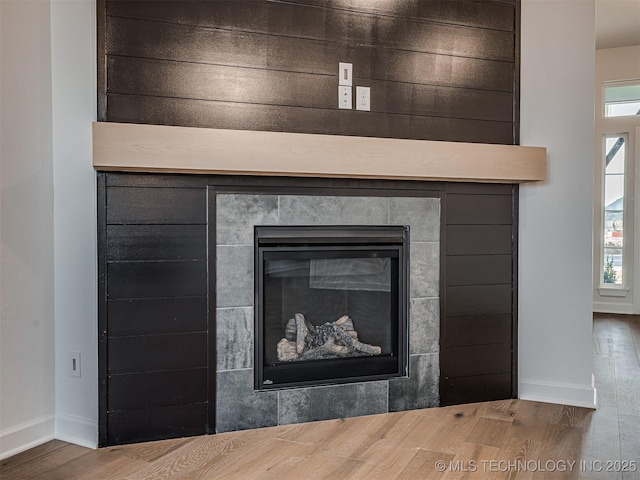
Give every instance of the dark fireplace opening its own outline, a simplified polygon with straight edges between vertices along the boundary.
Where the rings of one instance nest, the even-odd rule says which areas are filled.
[[[374,380],[407,375],[408,249],[408,226],[255,226],[255,336],[255,386],[256,390]]]

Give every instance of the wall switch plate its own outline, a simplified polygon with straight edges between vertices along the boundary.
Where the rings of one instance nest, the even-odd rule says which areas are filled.
[[[356,109],[364,111],[370,111],[370,87],[356,86]]]
[[[79,352],[70,352],[70,376],[75,377],[81,377],[81,365],[80,361],[81,357]]]
[[[347,63],[339,62],[339,85],[346,86],[352,86],[352,79],[353,67],[352,63]]]
[[[339,109],[352,109],[352,87],[348,86],[338,86],[338,103]]]

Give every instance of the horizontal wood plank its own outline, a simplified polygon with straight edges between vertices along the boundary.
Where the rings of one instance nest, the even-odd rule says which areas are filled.
[[[107,225],[107,261],[137,261],[160,260],[184,260],[207,259],[206,230],[206,225]]]
[[[117,410],[139,409],[198,403],[205,403],[207,399],[207,389],[208,381],[206,368],[196,368],[194,369],[110,375],[108,379],[109,384],[108,395],[108,409],[110,413]]]
[[[505,285],[454,286],[446,287],[446,309],[445,313],[447,317],[452,316],[478,315],[511,313],[512,309],[512,287],[510,283]]]
[[[108,374],[138,373],[145,372],[198,368],[207,366],[207,332],[194,333],[172,334],[124,337],[115,337],[109,338],[108,347],[109,363]]]
[[[113,187],[108,189],[107,198],[107,224],[206,224],[206,189],[165,188],[123,188]],[[130,153],[134,153],[137,148],[134,147]]]
[[[479,183],[448,183],[446,186],[446,190],[448,194],[486,195],[504,195],[511,196],[513,192],[513,185],[506,184],[500,185],[491,185]]]
[[[443,353],[445,357],[442,367],[441,374],[444,378],[450,378],[511,372],[511,352],[512,348],[511,343],[506,343],[502,344],[482,345],[452,347],[445,348]]]
[[[444,380],[441,384],[441,406],[496,400],[503,400],[511,397],[511,373],[496,374],[455,378]]]
[[[108,123],[94,123],[94,167],[100,170],[175,171],[181,172],[305,176],[471,181],[509,183],[540,179],[546,177],[546,152],[544,148],[390,139],[208,129]],[[485,204],[499,206],[499,212],[490,212],[474,220],[462,212],[450,222],[449,215],[462,200],[463,195],[448,195],[447,223],[490,223],[511,222],[511,199],[505,195],[487,196],[483,203],[474,197],[472,212],[482,212]],[[107,216],[111,223],[115,223],[113,216]],[[126,211],[124,201],[120,200],[123,204],[120,209]],[[508,206],[508,218],[503,214]]]
[[[108,299],[156,298],[169,297],[191,297],[207,295],[207,260],[190,261],[135,262],[128,262],[108,263],[107,268],[107,273],[109,280],[109,284],[107,288]]]
[[[470,198],[465,195],[453,194],[448,194],[446,200],[446,225],[507,225],[512,223],[512,199],[510,196],[498,195],[476,195]]]
[[[207,426],[207,403],[198,403],[194,404],[118,411],[109,413],[107,419],[108,445],[116,445],[172,438],[200,435],[208,433]]]
[[[189,297],[185,298],[126,299],[122,300],[110,300],[106,303],[109,318],[107,334],[110,337],[178,333],[203,332],[207,330],[207,297]]]
[[[451,316],[447,316],[446,321],[446,332],[442,341],[441,348],[461,346],[506,343],[510,342],[512,338],[512,318],[510,314],[497,314],[495,315],[472,315],[459,317]]]
[[[445,258],[446,268],[446,286],[506,284],[512,282],[512,259],[511,255],[476,255],[454,256],[449,255]]]
[[[507,255],[511,253],[513,245],[511,225],[446,225],[446,249],[447,255]]]

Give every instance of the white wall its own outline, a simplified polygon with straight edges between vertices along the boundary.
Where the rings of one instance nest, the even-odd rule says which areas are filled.
[[[603,82],[611,81],[640,79],[640,46],[596,50],[595,100],[595,133],[594,137],[595,165],[594,237],[593,310],[599,312],[630,314],[640,312],[640,295],[635,292],[640,286],[640,266],[634,269],[634,259],[639,257],[636,252],[640,252],[640,235],[634,234],[640,224],[640,198],[635,194],[635,202],[631,201],[626,202],[626,207],[629,211],[629,216],[625,219],[624,240],[627,247],[625,253],[624,290],[614,290],[600,287],[601,282],[602,216],[603,203],[602,198],[603,172],[602,139],[605,134],[628,133],[627,164],[628,168],[626,172],[629,180],[626,194],[628,199],[634,199],[634,192],[640,192],[640,178],[635,174],[638,170],[637,164],[640,160],[640,154],[636,154],[640,146],[640,139],[636,134],[636,127],[640,125],[640,117],[628,117],[604,118],[603,109]]]
[[[94,0],[51,0],[51,32],[53,107],[53,171],[54,193],[55,281],[56,416],[55,435],[59,439],[91,447],[97,446],[98,392],[97,369],[97,330],[96,177],[92,165],[92,147],[91,124],[96,118],[96,21]],[[81,378],[70,377],[70,352],[79,352],[81,356]]]
[[[595,0],[522,0],[521,106],[521,144],[546,146],[548,150],[548,178],[546,182],[522,186],[520,192],[519,316],[519,356],[520,398],[586,406],[594,406],[594,392],[592,384],[592,244],[594,89],[595,55]]]
[[[48,1],[0,0],[0,304],[0,459],[53,438],[54,428],[54,323],[53,192],[52,147],[50,10]]]
[[[95,0],[0,0],[0,128],[0,183],[1,187],[0,206],[0,459],[55,438],[95,448],[97,442],[97,333],[95,173],[91,161],[91,124],[96,114],[96,85]],[[81,352],[81,378],[70,377],[70,352]]]

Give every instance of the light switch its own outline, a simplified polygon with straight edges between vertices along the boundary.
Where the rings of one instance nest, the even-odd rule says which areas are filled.
[[[352,82],[353,64],[351,63],[347,63],[339,62],[339,85],[346,86],[352,86]]]
[[[339,109],[352,109],[352,86],[338,86],[338,99]]]

